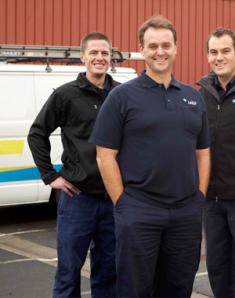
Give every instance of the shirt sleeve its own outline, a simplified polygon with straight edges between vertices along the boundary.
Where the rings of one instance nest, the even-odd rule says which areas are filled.
[[[209,147],[211,142],[210,137],[209,124],[208,119],[205,102],[204,101],[200,93],[198,91],[201,100],[202,106],[202,127],[197,139],[197,144],[196,148],[199,149],[205,149]]]
[[[102,106],[100,110],[96,119],[94,127],[89,142],[107,148],[119,150],[121,144],[122,138],[123,125],[124,119],[121,106],[121,99],[117,90],[113,90],[108,96]],[[114,88],[118,90],[118,87]]]

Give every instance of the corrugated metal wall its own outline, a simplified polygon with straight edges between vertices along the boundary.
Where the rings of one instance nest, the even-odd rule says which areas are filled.
[[[209,32],[219,26],[231,27],[235,31],[235,0],[0,0],[0,44],[7,43],[11,44],[64,45],[79,45],[80,37],[90,31],[102,31],[109,35],[113,42],[113,45],[123,51],[138,51],[137,29],[145,19],[154,14],[162,14],[172,20],[176,26],[178,33],[178,56],[175,65],[175,73],[178,78],[188,83],[194,84],[197,79],[208,71],[206,59],[205,43]],[[130,62],[123,65],[129,65],[135,68],[139,71],[143,68],[143,62]]]

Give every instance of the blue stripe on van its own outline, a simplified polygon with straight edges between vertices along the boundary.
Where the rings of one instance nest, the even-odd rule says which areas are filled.
[[[6,171],[0,172],[0,182],[9,182],[29,180],[36,180],[40,179],[40,174],[37,168],[35,167],[31,167],[33,168],[27,168],[15,170]],[[54,169],[57,171],[61,170],[62,164],[55,164],[57,165],[53,165]]]

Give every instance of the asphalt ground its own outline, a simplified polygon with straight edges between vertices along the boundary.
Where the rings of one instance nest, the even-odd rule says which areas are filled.
[[[56,249],[56,218],[54,213],[49,210],[48,206],[43,205],[41,206],[32,206],[12,208],[0,208],[0,298],[6,298],[10,297],[17,298],[44,298],[51,297],[53,283],[57,260]],[[205,266],[205,258],[204,243],[202,243],[202,255],[199,269],[195,280],[193,298],[212,297]],[[89,257],[88,257],[82,271],[82,297],[85,298],[91,297],[89,282]]]

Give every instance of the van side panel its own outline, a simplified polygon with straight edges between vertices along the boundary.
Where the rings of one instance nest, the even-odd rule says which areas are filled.
[[[34,101],[34,77],[28,73],[6,72],[0,72],[1,107],[0,112],[0,205],[22,204],[23,203],[34,202],[37,200],[38,192],[38,187],[36,181],[32,178],[36,176],[39,179],[37,170],[33,162],[30,151],[28,147],[26,137],[36,111]]]
[[[40,177],[39,171],[34,163],[27,141],[28,132],[30,127],[41,108],[54,89],[65,83],[76,79],[79,72],[85,71],[85,68],[81,66],[65,66],[51,65],[51,72],[47,72],[44,65],[28,65],[0,64],[0,102],[1,106],[0,113],[0,206],[22,204],[45,202],[49,201],[51,193],[51,187],[45,186]],[[59,128],[50,136],[51,146],[51,159],[54,166],[58,171],[62,165],[61,160],[62,146],[60,136],[60,130]],[[108,71],[116,80],[122,83],[131,79],[137,76],[136,72],[132,69],[124,68],[116,68],[114,72]]]

